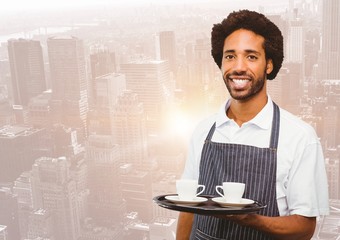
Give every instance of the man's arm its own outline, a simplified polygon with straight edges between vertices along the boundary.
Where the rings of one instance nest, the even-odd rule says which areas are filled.
[[[185,212],[180,212],[178,219],[176,235],[176,240],[188,240],[190,237],[192,227],[194,216],[194,214]]]
[[[225,218],[232,220],[241,225],[253,228],[268,234],[276,239],[281,240],[308,240],[312,238],[315,229],[316,223],[316,217],[305,217],[300,215],[296,215],[276,217],[269,217],[256,214],[249,214],[245,215],[230,215]]]

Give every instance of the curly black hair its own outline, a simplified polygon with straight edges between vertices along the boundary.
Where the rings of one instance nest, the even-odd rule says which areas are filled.
[[[268,74],[267,79],[271,80],[275,78],[280,69],[281,68],[284,56],[283,51],[283,37],[281,32],[279,28],[272,22],[262,14],[258,13],[254,11],[246,10],[242,10],[238,11],[235,11],[229,14],[221,23],[215,24],[212,29],[211,36],[211,44],[212,46],[211,53],[215,61],[219,68],[221,68],[223,53],[224,41],[230,34],[239,29],[244,29],[249,30],[261,36],[265,39],[264,46],[265,54],[267,59],[272,59],[273,63],[273,68],[272,73]]]

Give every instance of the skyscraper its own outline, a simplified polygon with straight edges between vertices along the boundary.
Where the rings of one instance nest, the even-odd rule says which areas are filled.
[[[144,110],[143,105],[139,100],[137,94],[130,91],[125,91],[120,97],[119,95],[118,101],[113,111],[113,134],[114,142],[120,146],[121,152],[121,159],[122,163],[129,163],[138,168],[150,169],[150,165],[148,164],[147,139],[146,118]]]
[[[12,192],[10,188],[5,187],[1,187],[0,189],[0,223],[1,221],[0,230],[1,233],[1,225],[7,226],[8,239],[20,239],[19,225],[18,220],[18,213],[17,196]]]
[[[119,180],[120,176],[119,168],[120,164],[119,159],[120,155],[119,145],[114,144],[111,136],[97,135],[90,135],[88,143],[86,147],[87,157],[87,162],[89,166],[89,178],[88,180],[90,192],[88,203],[90,216],[94,219],[97,224],[108,226],[117,226],[122,222],[125,211],[125,203],[122,198],[122,194],[121,185]]]
[[[46,90],[46,86],[42,48],[39,41],[31,40],[20,39],[16,40],[11,38],[8,42],[8,52],[10,64],[11,76],[14,104],[27,106],[30,99],[40,94]]]
[[[340,8],[340,2],[337,0],[323,0],[322,29],[322,65],[323,79],[340,79],[340,67],[339,69],[340,61]]]
[[[170,71],[172,71],[175,75],[176,73],[176,46],[175,35],[174,31],[163,31],[159,33],[160,55],[161,60],[167,60],[169,63]]]
[[[36,159],[43,155],[41,150],[43,142],[46,132],[44,129],[40,129],[18,126],[7,126],[0,127],[0,182],[11,182],[18,178],[23,171],[29,170]]]
[[[70,168],[71,164],[69,160],[63,157],[57,158],[51,158],[43,157],[36,160],[32,168],[32,184],[34,208],[47,210],[53,214],[55,239],[60,239],[77,240],[80,234],[80,226],[79,207],[77,199],[78,198],[76,181],[71,178]]]
[[[100,76],[96,77],[95,82],[95,89],[94,94],[96,101],[94,106],[92,106],[88,116],[89,122],[89,134],[112,135],[112,112],[115,105],[117,103],[118,97],[126,88],[126,83],[125,76],[122,74],[113,73]]]
[[[121,70],[126,76],[126,88],[133,91],[133,92],[138,94],[138,98],[143,105],[147,118],[147,129],[150,134],[159,132],[160,124],[160,118],[162,117],[162,113],[166,104],[173,96],[173,91],[174,87],[169,75],[169,66],[167,62],[163,60],[159,61],[141,59],[143,60],[127,63],[121,65]]]
[[[92,98],[91,103],[96,104],[96,97],[97,89],[96,91],[97,83],[97,78],[106,75],[116,72],[116,65],[115,54],[114,52],[110,52],[106,50],[102,50],[97,52],[90,55],[91,73],[91,83],[89,87],[89,98]]]
[[[66,37],[60,38],[56,37],[52,37],[47,40],[52,88],[52,102],[51,100],[52,109],[55,121],[76,129],[85,134],[87,130],[88,95],[86,71],[85,64],[84,48],[82,40],[75,37]]]
[[[303,26],[303,22],[300,20],[293,20],[289,22],[288,31],[288,40],[286,52],[287,52],[287,56],[285,60],[285,62],[294,63],[298,63],[302,64],[304,61],[305,50],[304,49],[304,43],[305,39]]]

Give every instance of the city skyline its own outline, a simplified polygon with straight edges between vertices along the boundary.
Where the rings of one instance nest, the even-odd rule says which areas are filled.
[[[180,178],[186,156],[187,146],[191,133],[198,122],[218,109],[228,97],[221,75],[210,54],[210,32],[213,23],[219,22],[231,11],[244,7],[262,12],[281,28],[285,42],[285,57],[283,66],[276,78],[267,84],[270,97],[283,108],[297,115],[315,128],[323,147],[329,183],[331,215],[320,219],[313,239],[327,240],[340,235],[338,231],[340,196],[340,88],[340,74],[335,67],[340,60],[340,35],[331,34],[329,29],[340,29],[336,21],[340,8],[336,0],[262,1],[241,0],[237,4],[230,1],[165,1],[160,4],[156,1],[125,1],[125,6],[113,1],[89,1],[62,1],[49,5],[43,1],[32,1],[26,4],[20,1],[13,1],[4,8],[8,12],[0,18],[7,20],[0,25],[0,240],[35,239],[39,237],[52,240],[124,239],[173,240],[178,213],[161,208],[151,201],[154,196],[175,192],[174,180]],[[15,12],[22,12],[16,19],[10,14]],[[335,65],[327,64],[333,56]],[[322,8],[323,1],[327,1],[327,8]],[[34,88],[27,88],[31,83],[35,83]]]

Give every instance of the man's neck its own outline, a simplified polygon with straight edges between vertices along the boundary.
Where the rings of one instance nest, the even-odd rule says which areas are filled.
[[[229,118],[232,119],[240,126],[244,123],[249,121],[255,117],[264,107],[267,103],[268,101],[268,97],[266,96],[265,98],[257,99],[256,101],[252,100],[248,101],[239,101],[231,98],[231,102],[229,108],[228,108],[226,113]]]

